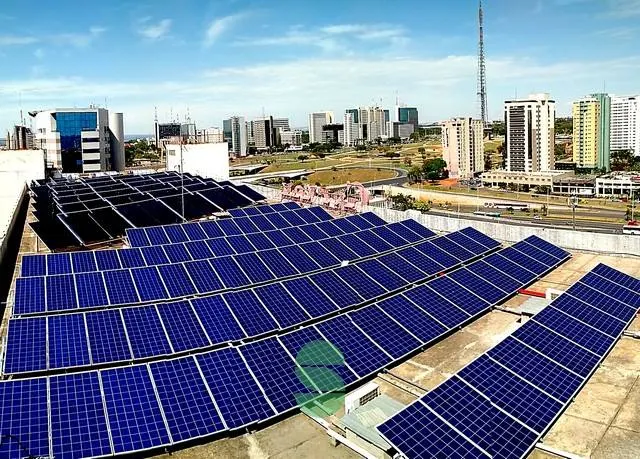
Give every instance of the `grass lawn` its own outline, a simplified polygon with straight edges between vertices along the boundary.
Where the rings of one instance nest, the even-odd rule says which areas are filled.
[[[308,177],[308,183],[313,184],[317,182],[323,185],[337,185],[344,184],[348,182],[359,182],[363,183],[375,180],[379,180],[392,178],[396,176],[394,171],[382,169],[380,170],[364,168],[350,168],[348,169],[340,169],[336,171],[328,170],[316,172]]]

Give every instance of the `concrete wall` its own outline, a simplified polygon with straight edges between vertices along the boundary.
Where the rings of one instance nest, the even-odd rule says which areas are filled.
[[[166,147],[167,160],[166,171],[180,171],[182,162],[184,165],[184,172],[186,172],[221,181],[229,179],[229,168],[228,145],[226,141],[222,143],[196,144],[187,144],[182,146],[182,151],[180,145],[168,144]]]

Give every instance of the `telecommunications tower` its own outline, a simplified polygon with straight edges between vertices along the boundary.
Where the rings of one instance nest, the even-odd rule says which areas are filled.
[[[478,55],[478,96],[480,108],[480,117],[484,124],[484,128],[488,127],[487,95],[486,86],[486,70],[484,44],[484,17],[482,5],[482,0],[479,0],[479,32]]]

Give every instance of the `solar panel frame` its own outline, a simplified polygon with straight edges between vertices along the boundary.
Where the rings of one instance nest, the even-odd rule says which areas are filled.
[[[169,297],[168,293],[157,268],[158,267],[147,267],[145,268],[140,268],[132,269],[131,272],[136,290],[142,302],[146,302],[158,300],[168,299]]]
[[[268,250],[257,252],[257,255],[269,269],[279,279],[300,274],[300,271],[279,251],[275,249]]]
[[[45,317],[31,317],[33,318],[13,319],[9,319],[7,334],[3,367],[3,374],[26,373],[47,370],[47,321]]]
[[[428,343],[447,332],[450,329],[435,319],[405,297],[400,294],[376,303],[380,309],[399,323],[425,344]]]
[[[253,291],[263,305],[271,314],[276,320],[281,328],[287,328],[310,320],[311,316],[306,312],[283,286],[279,283],[276,283],[254,288]]]
[[[184,244],[169,244],[164,246],[165,252],[171,263],[179,263],[183,262],[192,261],[193,259],[187,250]]]
[[[70,254],[66,253],[53,253],[51,254],[47,254],[46,259],[47,263],[47,275],[68,274],[72,273],[72,269],[71,260]]]
[[[268,310],[262,303],[253,290],[243,290],[223,294],[222,297],[233,314],[249,337],[255,337],[278,329],[281,327]]]
[[[323,271],[312,275],[308,278],[331,299],[341,309],[361,303],[365,301],[363,297],[353,288],[345,282],[333,271]]]
[[[116,250],[99,250],[95,252],[95,256],[97,264],[97,271],[103,271],[121,269],[122,267],[118,254]]]
[[[138,295],[130,270],[126,269],[121,270],[103,271],[106,292],[108,296],[110,305],[120,305],[137,303],[141,301]]]
[[[341,261],[329,251],[326,249],[319,243],[314,241],[299,245],[299,247],[317,263],[323,268],[339,265]]]
[[[78,306],[81,308],[89,308],[109,305],[109,300],[107,296],[105,281],[104,280],[101,272],[90,272],[74,275],[78,301]]]
[[[169,341],[167,334],[157,309],[155,305],[141,307],[125,308],[122,309],[123,322],[126,330],[132,353],[133,359],[139,359],[152,356],[169,355],[174,352]]]
[[[168,244],[171,242],[165,231],[163,226],[159,226],[155,227],[149,227],[144,229],[150,241],[151,245],[157,245]]]
[[[211,259],[209,261],[212,267],[222,281],[226,288],[235,288],[250,285],[251,282],[244,271],[242,269],[235,261],[233,257],[227,256],[228,257],[223,257]]]
[[[65,310],[78,309],[78,302],[77,293],[75,287],[75,281],[74,276],[69,274],[70,275],[63,275],[47,276],[45,279],[45,286],[47,311],[60,311]]]
[[[144,228],[128,228],[126,231],[126,235],[128,240],[131,247],[139,247],[150,246],[151,244],[147,236],[146,232]]]
[[[336,238],[336,239],[346,246],[352,251],[356,253],[359,258],[369,257],[378,254],[378,251],[373,248],[359,238],[354,234],[345,234]]]
[[[126,333],[120,310],[106,310],[92,313],[87,313],[85,317],[92,363],[98,364],[131,360],[133,357]]]
[[[93,272],[98,270],[94,254],[94,252],[72,252],[71,254],[72,268],[74,273],[80,273]]]
[[[15,290],[13,312],[13,316],[18,315],[44,312],[47,310],[46,297],[45,277],[29,277],[27,278],[17,278],[15,284]]]
[[[320,317],[334,312],[340,309],[332,299],[327,295],[314,283],[307,277],[303,277],[281,282],[287,290],[305,310],[308,314],[314,318]]]
[[[145,267],[146,265],[140,249],[138,248],[133,248],[129,249],[121,249],[117,251],[119,257],[123,268],[132,268]]]
[[[21,276],[24,277],[44,276],[47,274],[46,269],[46,255],[27,254],[22,256],[21,263]]]
[[[220,295],[198,298],[190,301],[194,310],[207,334],[212,345],[222,344],[231,341],[236,341],[241,340],[247,337],[246,333],[239,322]]]

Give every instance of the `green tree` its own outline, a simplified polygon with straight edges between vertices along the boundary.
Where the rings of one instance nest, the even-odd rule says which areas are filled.
[[[441,158],[431,158],[433,159],[426,160],[423,165],[423,174],[427,179],[431,181],[440,180],[444,179],[448,177],[448,173],[446,170],[447,165],[445,161]]]
[[[611,152],[611,169],[614,171],[631,171],[633,167],[636,160],[633,150],[616,150]]]
[[[570,117],[566,118],[555,118],[555,125],[554,129],[556,134],[569,135],[573,133],[573,119]]]
[[[302,155],[298,155],[297,159],[301,162],[303,163],[304,161],[308,159],[308,156],[306,155],[300,154]]]
[[[414,198],[408,195],[401,194],[397,194],[390,197],[394,208],[398,210],[404,211],[412,208],[413,204],[415,200]]]
[[[408,171],[407,175],[410,182],[415,183],[421,181],[422,181],[422,170],[419,166],[414,166]]]

